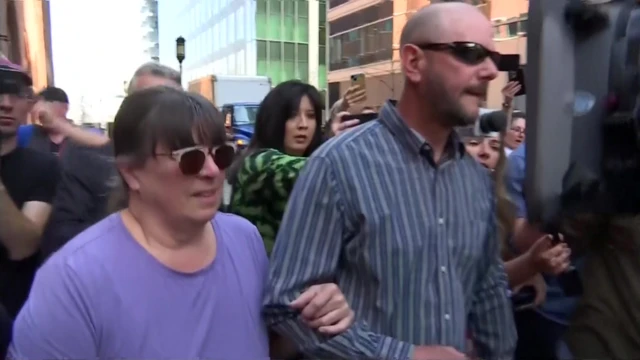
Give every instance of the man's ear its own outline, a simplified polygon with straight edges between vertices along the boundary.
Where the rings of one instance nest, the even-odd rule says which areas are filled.
[[[402,46],[400,50],[401,65],[408,80],[413,83],[418,83],[422,81],[423,72],[422,68],[427,65],[425,64],[426,58],[423,53],[423,51],[416,46],[411,44],[407,44]]]

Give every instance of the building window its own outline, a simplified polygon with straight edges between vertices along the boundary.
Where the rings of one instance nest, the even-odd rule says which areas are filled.
[[[348,2],[350,0],[328,0],[330,9],[344,4]]]
[[[526,36],[527,30],[527,21],[528,19],[527,14],[521,14],[519,18],[512,18],[507,20],[499,19],[494,20],[494,39],[504,39],[511,38],[519,36]]]
[[[329,52],[331,56],[330,67],[330,71],[343,69],[355,66],[359,66],[392,59],[393,27],[393,19],[388,19],[338,35],[334,36],[330,38],[330,48]]]
[[[308,13],[309,13],[307,0],[296,0],[296,7],[297,21],[295,34],[296,36],[295,42],[308,43],[309,41],[309,26]]]
[[[294,79],[296,76],[296,63],[295,59],[296,55],[295,53],[296,49],[296,44],[291,42],[285,42],[283,45],[283,58],[284,62],[283,67],[283,80]]]
[[[261,40],[256,41],[257,55],[257,75],[263,76],[267,74],[268,69],[267,46],[267,41]]]
[[[349,31],[355,27],[373,23],[393,16],[393,1],[384,1],[380,3],[363,9],[330,22],[330,35],[334,35]]]
[[[267,39],[280,40],[282,39],[282,1],[278,0],[269,0],[268,5],[268,18]]]
[[[297,59],[296,73],[295,79],[296,78],[304,82],[309,82],[309,70],[308,66],[309,60],[308,54],[309,50],[307,44],[297,44],[297,50],[296,55]]]
[[[256,33],[259,38],[263,38],[267,31],[267,24],[268,20],[267,9],[267,0],[257,0],[256,7]]]
[[[290,1],[283,1],[283,9],[284,17],[283,28],[284,26],[282,40],[287,41],[296,41],[296,5],[294,1],[288,0]]]

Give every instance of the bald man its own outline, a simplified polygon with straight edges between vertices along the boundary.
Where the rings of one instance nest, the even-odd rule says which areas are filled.
[[[270,284],[265,303],[265,318],[275,331],[295,340],[308,357],[340,359],[463,359],[467,357],[466,334],[471,329],[477,355],[482,359],[500,360],[513,358],[516,336],[507,288],[507,281],[500,256],[496,226],[493,183],[487,170],[466,153],[453,127],[472,124],[477,117],[489,83],[497,74],[492,24],[477,8],[463,3],[444,3],[432,5],[416,13],[407,23],[402,33],[400,54],[405,83],[402,96],[395,107],[390,101],[381,110],[379,118],[328,142],[311,156],[295,184],[275,244],[271,259]],[[355,311],[357,320],[349,331],[331,338],[310,330],[303,320],[308,314],[290,313],[288,304],[309,285],[324,282],[328,279],[337,282]]]

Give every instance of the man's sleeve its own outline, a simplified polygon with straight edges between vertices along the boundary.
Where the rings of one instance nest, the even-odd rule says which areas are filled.
[[[518,153],[512,153],[512,155],[508,157],[505,174],[505,185],[511,201],[513,202],[516,207],[516,218],[527,218],[527,213],[524,192],[525,166],[525,158]]]
[[[53,359],[98,359],[93,313],[86,298],[87,289],[83,288],[76,273],[59,259],[50,259],[37,273],[28,299],[15,321],[13,339],[9,352],[8,359],[48,360]]]
[[[479,359],[508,360],[512,359],[516,344],[517,336],[511,304],[508,295],[508,281],[500,254],[500,244],[498,240],[497,226],[494,206],[490,212],[488,231],[484,240],[485,244],[486,256],[478,270],[480,275],[479,282],[475,290],[470,317],[470,324],[476,345]]]
[[[46,158],[39,162],[41,164],[38,170],[39,176],[37,182],[32,187],[28,197],[24,202],[37,201],[52,204],[61,175],[61,167],[57,158],[50,154],[44,154],[38,153],[38,155]]]
[[[300,351],[315,358],[336,359],[410,359],[413,352],[413,345],[370,331],[364,322],[357,321],[344,333],[331,337],[325,336],[309,328],[288,305],[311,285],[335,281],[345,235],[345,224],[344,205],[341,199],[340,190],[331,165],[325,158],[313,157],[307,163],[295,185],[277,237],[274,250],[271,256],[269,284],[266,293],[264,313],[267,324],[279,334],[292,340]]]

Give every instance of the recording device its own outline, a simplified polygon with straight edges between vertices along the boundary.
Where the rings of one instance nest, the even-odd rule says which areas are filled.
[[[525,184],[529,220],[533,222],[548,222],[567,210],[614,214],[640,214],[640,157],[639,122],[640,108],[637,100],[640,93],[640,4],[635,0],[586,1],[578,0],[538,0],[529,2],[527,85],[527,108],[526,177]]]
[[[480,115],[474,124],[470,126],[456,128],[458,135],[463,138],[473,138],[493,136],[498,136],[500,132],[505,131],[508,120],[505,112],[498,110],[484,109],[480,108]]]
[[[497,66],[499,71],[504,72],[517,71],[520,67],[520,54],[502,54],[499,59]]]
[[[538,0],[529,2],[527,85],[527,127],[525,188],[529,221],[543,224],[548,233],[557,234],[559,219],[581,213],[640,214],[640,150],[639,125],[640,105],[637,100],[640,93],[640,3],[636,0],[567,0]],[[582,285],[576,271],[570,271],[559,278],[567,295],[581,293]]]
[[[505,112],[501,111],[492,111],[481,115],[476,123],[477,130],[477,134],[485,134],[504,131],[506,129],[508,120]]]
[[[515,94],[516,98],[518,96],[525,95],[526,93],[525,74],[524,68],[523,66],[519,66],[517,70],[511,71],[509,71],[508,76],[508,80],[511,82],[516,82],[520,84],[520,88],[519,91]]]
[[[347,114],[342,117],[342,121],[344,122],[345,121],[357,119],[360,121],[359,125],[372,121],[378,118],[380,116],[376,113],[362,113],[360,114]]]
[[[355,74],[351,75],[350,80],[351,78],[351,86],[359,86],[362,90],[366,89],[365,85],[365,74],[363,73],[358,73],[360,74]]]

